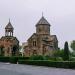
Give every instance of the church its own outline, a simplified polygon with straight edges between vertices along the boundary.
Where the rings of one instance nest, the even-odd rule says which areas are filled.
[[[9,19],[9,21],[5,28],[5,36],[2,36],[0,39],[0,55],[3,56],[17,56],[19,53],[19,42],[17,38],[13,36],[13,33],[14,29],[10,21]]]
[[[27,41],[27,43],[24,47],[24,55],[26,56],[39,55],[49,56],[53,56],[54,52],[54,51],[58,50],[58,40],[56,35],[51,35],[50,30],[51,25],[50,24],[44,17],[43,15],[40,20],[39,20],[35,26],[36,26],[36,33],[33,33],[31,37],[30,35],[30,37]]]

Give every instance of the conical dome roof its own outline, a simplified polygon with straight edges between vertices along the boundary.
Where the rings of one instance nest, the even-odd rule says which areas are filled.
[[[10,21],[9,22],[6,26],[5,29],[14,29]]]
[[[38,22],[36,25],[41,25],[39,24],[46,25],[50,25],[48,21],[42,16],[42,17]]]

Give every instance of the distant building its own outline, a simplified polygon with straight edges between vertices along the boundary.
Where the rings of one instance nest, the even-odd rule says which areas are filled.
[[[58,49],[58,41],[56,35],[51,35],[50,32],[50,26],[51,26],[48,22],[44,17],[43,15],[42,17],[38,22],[36,25],[36,33],[33,33],[31,37],[27,40],[28,46],[27,44],[24,48],[24,54],[25,56],[38,55],[44,55],[47,56],[45,55],[53,56],[54,51]]]
[[[13,31],[14,29],[9,20],[9,22],[6,26],[5,29],[5,36],[2,36],[0,40],[0,55],[7,56],[17,56],[19,51],[19,42],[17,38],[13,36]]]

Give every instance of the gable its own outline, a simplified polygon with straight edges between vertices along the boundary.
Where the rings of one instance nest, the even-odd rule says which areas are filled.
[[[36,39],[37,38],[37,34],[36,33],[32,33],[34,34],[26,41],[28,41],[32,39]]]

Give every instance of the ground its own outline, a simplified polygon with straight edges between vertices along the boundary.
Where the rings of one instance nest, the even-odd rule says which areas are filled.
[[[26,65],[12,64],[4,63],[0,63],[0,75],[75,75],[75,70],[67,69],[53,68],[47,67],[33,66]]]

